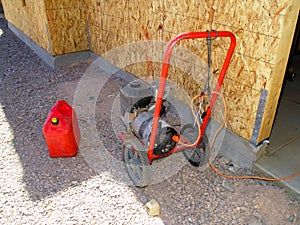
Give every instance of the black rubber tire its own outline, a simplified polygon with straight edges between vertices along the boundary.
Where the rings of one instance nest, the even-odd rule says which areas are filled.
[[[130,178],[133,182],[135,186],[140,187],[144,187],[150,184],[151,183],[152,171],[151,165],[149,163],[147,153],[147,148],[144,147],[137,138],[131,138],[126,140],[123,144],[123,157],[125,164],[126,169],[128,174]]]
[[[183,151],[184,155],[191,165],[198,167],[202,166],[208,163],[208,159],[210,154],[209,146],[209,142],[207,136],[204,134],[201,141],[199,146],[196,148],[188,148]],[[193,125],[194,124],[185,124],[182,128],[181,130],[181,134],[185,136],[192,143],[193,143],[197,140],[198,134],[198,128]]]

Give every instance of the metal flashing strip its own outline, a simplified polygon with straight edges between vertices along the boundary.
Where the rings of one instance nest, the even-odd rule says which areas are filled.
[[[258,136],[260,132],[262,124],[262,120],[264,115],[266,103],[267,102],[268,92],[266,89],[262,89],[258,106],[257,115],[256,113],[256,118],[253,130],[252,135],[250,142],[255,145],[257,145],[258,140]]]
[[[56,69],[66,66],[70,65],[77,62],[81,62],[90,58],[90,52],[89,50],[78,52],[70,53],[62,55],[53,56],[52,53],[47,52],[47,51],[30,38],[12,24],[8,22],[8,26],[11,31],[22,41],[31,49],[32,49],[34,53],[40,57],[44,62],[48,64],[51,68]],[[49,38],[49,35],[47,30],[47,37]],[[52,43],[48,42],[49,46]],[[51,40],[49,39],[47,40],[49,41]],[[51,45],[50,47],[51,50]]]

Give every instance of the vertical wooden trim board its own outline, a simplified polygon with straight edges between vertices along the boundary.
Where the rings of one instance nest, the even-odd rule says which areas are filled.
[[[284,26],[282,30],[281,35],[279,47],[276,56],[276,61],[272,72],[270,81],[267,87],[269,94],[268,99],[266,104],[265,113],[264,113],[262,125],[259,136],[258,141],[261,141],[269,137],[273,124],[275,116],[279,98],[284,77],[286,67],[293,38],[293,36],[296,26],[298,16],[300,8],[300,0],[291,0],[286,12],[284,20]]]

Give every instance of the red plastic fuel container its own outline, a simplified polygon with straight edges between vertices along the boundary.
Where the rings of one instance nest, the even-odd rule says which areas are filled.
[[[59,100],[54,106],[49,113],[43,128],[43,132],[48,148],[50,157],[66,157],[75,156],[78,152],[78,148],[80,140],[80,133],[76,113],[74,109],[64,100]]]

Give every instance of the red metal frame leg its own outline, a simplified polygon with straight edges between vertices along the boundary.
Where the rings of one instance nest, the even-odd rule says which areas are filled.
[[[150,164],[154,159],[159,157],[154,155],[154,150],[156,138],[161,107],[163,99],[166,82],[168,75],[169,68],[169,64],[173,48],[180,40],[197,39],[210,38],[225,37],[229,37],[231,41],[227,54],[220,73],[217,84],[213,92],[219,92],[220,88],[222,84],[233,54],[236,44],[236,39],[233,33],[226,31],[208,31],[206,32],[189,32],[180,34],[170,41],[165,52],[163,64],[161,74],[156,102],[153,121],[151,134],[150,141],[148,149],[148,159]],[[211,110],[214,106],[217,98],[217,94],[212,94],[212,99],[211,97],[210,105],[201,127],[201,135],[203,134],[206,128],[209,119],[211,114]]]

